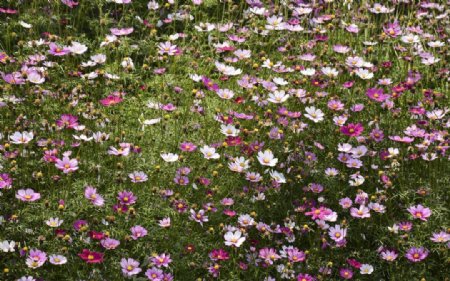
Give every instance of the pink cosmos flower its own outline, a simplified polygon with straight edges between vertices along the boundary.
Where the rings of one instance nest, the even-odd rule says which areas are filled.
[[[170,254],[167,254],[167,256],[164,252],[163,254],[154,256],[151,260],[154,265],[159,268],[164,267],[166,267],[167,268],[172,261],[170,257]]]
[[[12,179],[9,175],[10,174],[2,173],[0,175],[0,189],[8,189],[12,187],[13,180]]]
[[[409,261],[414,262],[419,262],[423,260],[428,256],[429,252],[428,250],[423,247],[418,248],[414,247],[413,247],[409,249],[405,255],[405,256]]]
[[[417,219],[419,219],[423,221],[427,221],[427,220],[431,215],[432,213],[430,209],[425,207],[420,204],[419,205],[413,206],[412,206],[407,209],[412,216]]]
[[[120,241],[118,240],[107,237],[100,241],[100,243],[104,248],[108,250],[112,250],[116,248],[120,245]]]
[[[147,231],[145,228],[139,225],[138,225],[131,227],[131,233],[132,231],[131,238],[134,240],[136,240],[143,237],[147,235],[148,232]]]
[[[134,172],[129,174],[129,177],[133,183],[139,183],[144,182],[148,180],[148,176],[143,172]]]
[[[443,231],[442,231],[438,233],[433,233],[433,236],[429,239],[432,241],[438,243],[445,243],[449,241],[450,241],[450,234],[447,233]]]
[[[139,267],[140,265],[141,264],[137,261],[131,258],[127,258],[129,259],[122,258],[120,263],[122,271],[122,274],[126,277],[130,277],[134,275],[138,274],[143,270]]]
[[[383,93],[383,89],[374,88],[370,88],[366,91],[366,95],[371,99],[378,102],[383,102],[390,97],[387,95]]]
[[[318,219],[322,220],[327,216],[332,214],[332,211],[329,209],[322,206],[319,208],[317,208],[313,207],[310,212],[306,212],[305,215],[308,216],[312,216],[312,220],[314,220]]]
[[[137,197],[130,191],[125,191],[127,190],[120,192],[119,191],[117,199],[119,200],[122,205],[131,205],[135,203],[136,203]]]
[[[100,100],[100,102],[103,106],[107,107],[121,103],[123,100],[123,98],[119,96],[113,95],[109,95],[109,96],[105,98]]]
[[[190,142],[184,142],[180,144],[180,148],[182,151],[189,152],[195,151],[197,147],[196,145]]]
[[[363,205],[362,205],[358,208],[354,208],[354,207],[350,209],[350,213],[352,217],[359,218],[369,218],[370,216],[370,209]]]
[[[344,279],[352,279],[353,275],[353,271],[349,268],[341,268],[340,271],[340,276]]]
[[[163,281],[164,275],[163,271],[155,267],[153,267],[149,269],[145,272],[145,274],[150,281]]]
[[[382,259],[390,262],[394,261],[398,256],[398,254],[394,251],[387,250],[383,250],[380,254]]]
[[[29,255],[27,259],[26,258],[26,263],[29,268],[33,268],[34,269],[42,266],[47,260],[47,255],[45,252],[35,249],[31,249],[29,253]]]
[[[29,189],[22,189],[18,190],[16,194],[16,198],[22,201],[31,202],[38,200],[41,196],[40,193],[35,192],[33,189],[27,188]]]
[[[78,170],[78,161],[74,158],[75,159],[71,159],[67,156],[64,156],[62,160],[61,159],[57,159],[55,165],[58,169],[63,171],[63,173],[67,174],[74,171]]]
[[[78,126],[79,126],[78,119],[78,117],[70,114],[62,114],[60,118],[56,121],[56,125],[60,128],[67,128],[72,129]]]
[[[62,56],[66,55],[70,53],[70,49],[67,47],[61,47],[57,45],[54,43],[50,43],[49,46],[50,49],[49,49],[48,53],[55,56]]]
[[[272,248],[263,248],[259,250],[259,258],[263,259],[266,264],[268,265],[272,265],[274,261],[275,261],[281,258],[276,252],[276,250]]]
[[[131,34],[134,30],[134,28],[132,27],[128,28],[111,28],[110,30],[113,35],[119,36],[123,36]]]
[[[339,225],[335,225],[334,227],[330,227],[328,232],[331,239],[337,242],[340,242],[345,239],[347,233],[347,229],[345,228],[341,228],[341,226]]]
[[[85,191],[85,198],[89,200],[93,205],[98,206],[103,206],[104,204],[104,198],[100,195],[97,192],[96,188],[95,188],[91,186],[86,186]]]

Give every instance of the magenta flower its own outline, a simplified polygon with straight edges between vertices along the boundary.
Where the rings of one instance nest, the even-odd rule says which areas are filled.
[[[13,180],[12,179],[9,175],[10,174],[3,173],[1,174],[0,175],[0,189],[8,189],[12,187]]]
[[[275,261],[281,258],[276,252],[276,250],[272,248],[263,248],[259,250],[259,258],[263,259],[266,264],[268,265],[272,265],[274,261]]]
[[[332,211],[329,209],[322,206],[323,207],[317,208],[313,207],[310,212],[306,212],[305,215],[308,216],[312,216],[313,221],[314,220],[318,219],[322,220],[327,216],[332,214]]]
[[[105,98],[100,100],[100,102],[103,106],[107,107],[115,105],[121,103],[123,100],[123,98],[119,96],[114,95],[110,95]]]
[[[61,47],[57,45],[54,43],[50,43],[49,46],[50,49],[49,49],[48,53],[55,56],[62,56],[66,55],[70,53],[70,49],[67,47]]]
[[[353,271],[349,268],[341,268],[340,271],[340,276],[344,279],[352,279],[353,275]]]
[[[209,258],[214,261],[227,260],[230,258],[230,257],[228,252],[222,249],[213,249],[209,254]]]
[[[70,114],[62,114],[60,118],[56,121],[56,125],[60,128],[67,128],[72,129],[78,126],[79,125],[78,121],[78,117]]]
[[[89,263],[99,263],[103,262],[103,258],[104,254],[99,252],[94,252],[87,249],[83,249],[82,252],[77,255],[86,262]]]
[[[423,206],[419,204],[420,205],[412,206],[407,209],[412,216],[417,219],[419,219],[423,221],[427,221],[427,220],[431,215],[432,213],[430,209]]]
[[[315,281],[316,279],[316,278],[308,274],[302,273],[300,273],[297,277],[297,281]]]
[[[384,33],[388,36],[394,38],[402,34],[402,31],[400,26],[396,20],[395,22],[391,23],[389,23],[385,26],[383,28]]]
[[[383,93],[383,89],[374,88],[370,88],[366,91],[366,95],[372,100],[379,102],[383,102],[390,97],[387,95]]]
[[[78,161],[74,158],[75,159],[71,159],[67,156],[64,156],[62,160],[57,158],[55,166],[60,170],[61,170],[66,174],[78,170]]]
[[[195,210],[191,209],[190,212],[190,219],[195,221],[199,223],[199,224],[203,226],[203,222],[208,222],[208,216],[205,215],[205,210],[202,209],[197,212],[196,214]]]
[[[428,256],[429,252],[428,250],[423,247],[418,248],[414,247],[413,247],[409,249],[405,255],[405,256],[409,261],[414,262],[419,262],[423,260]]]
[[[134,192],[128,191],[121,191],[123,192],[119,192],[118,195],[117,199],[119,200],[122,205],[131,205],[135,203],[136,203],[137,197],[132,193]]]
[[[351,123],[348,124],[348,125],[340,127],[340,132],[348,136],[353,137],[358,136],[363,132],[364,128],[361,123],[355,123],[357,124]]]
[[[163,271],[155,267],[153,267],[149,269],[145,272],[145,274],[150,281],[164,281],[164,276]]]
[[[164,267],[166,267],[167,268],[172,261],[171,257],[170,259],[170,254],[167,254],[167,256],[164,252],[163,254],[154,256],[151,260],[154,265],[159,268]]]
[[[16,194],[16,198],[22,201],[31,202],[38,200],[41,196],[40,193],[35,192],[33,189],[27,188],[29,189],[22,189],[18,190]]]
[[[180,144],[180,148],[182,151],[189,152],[195,151],[197,147],[196,145],[190,142],[184,142]]]
[[[137,261],[131,258],[125,259],[126,258],[122,258],[120,263],[123,275],[127,277],[130,277],[134,275],[138,274],[143,270],[139,267],[140,265],[141,264]]]

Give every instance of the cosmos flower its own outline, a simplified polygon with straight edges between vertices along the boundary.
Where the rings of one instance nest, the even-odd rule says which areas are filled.
[[[420,204],[418,205],[412,206],[407,209],[408,211],[414,218],[419,219],[423,221],[427,221],[427,220],[431,215],[432,213],[430,209],[425,207]]]
[[[78,160],[74,158],[75,159],[71,159],[67,156],[64,156],[63,159],[57,159],[55,164],[56,168],[63,171],[63,173],[67,174],[75,171],[78,170]]]
[[[83,249],[81,253],[78,254],[79,257],[87,263],[102,263],[104,254],[103,253],[91,251],[87,249]]]
[[[233,231],[229,231],[225,233],[224,237],[225,241],[225,245],[228,246],[240,247],[242,244],[246,239],[247,238],[243,237],[241,232],[239,231],[231,232]]]
[[[34,136],[33,132],[29,132],[26,131],[22,132],[16,132],[11,136],[10,137],[11,142],[15,144],[26,144],[30,142],[33,138]]]
[[[405,256],[409,261],[414,262],[419,262],[423,260],[428,256],[429,252],[428,250],[423,247],[418,248],[416,247],[412,247],[406,252]]]
[[[16,194],[16,198],[22,201],[31,202],[35,201],[41,198],[41,197],[40,193],[35,192],[33,189],[27,188],[29,189],[22,189],[18,190]]]
[[[138,274],[143,270],[139,267],[140,265],[141,264],[137,261],[131,258],[122,258],[120,262],[121,270],[122,268],[122,274],[126,277],[130,277]]]
[[[260,164],[264,166],[268,166],[273,167],[277,164],[278,160],[278,158],[275,158],[271,150],[265,150],[264,152],[260,151],[258,153],[257,158]]]

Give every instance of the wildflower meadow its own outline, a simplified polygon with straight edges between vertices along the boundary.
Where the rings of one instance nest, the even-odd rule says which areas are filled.
[[[0,0],[0,281],[114,281],[118,280],[183,281],[221,280],[230,281],[325,280],[426,281],[450,281],[450,199],[450,97],[449,84],[450,2],[444,0],[37,0]]]

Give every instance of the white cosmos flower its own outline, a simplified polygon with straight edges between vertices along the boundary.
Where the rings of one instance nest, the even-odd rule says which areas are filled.
[[[5,240],[5,241],[0,242],[0,250],[3,252],[14,252],[15,250],[15,241],[11,241],[9,242]]]
[[[278,77],[275,78],[273,78],[273,82],[277,84],[282,86],[287,85],[290,83],[288,82],[282,78]]]
[[[46,224],[51,227],[58,227],[62,224],[64,220],[62,220],[58,218],[51,218],[46,221]]]
[[[146,125],[151,125],[159,123],[161,120],[161,118],[156,118],[154,119],[147,119],[143,121],[143,124]]]
[[[362,68],[358,68],[355,72],[355,74],[359,77],[364,80],[366,80],[370,79],[374,77],[374,74],[367,70]]]
[[[320,109],[316,109],[316,108],[312,106],[310,107],[306,107],[305,110],[308,113],[304,115],[306,117],[316,123],[317,123],[324,120],[324,114]]]
[[[37,71],[33,71],[29,73],[28,72],[27,79],[28,81],[34,84],[41,84],[45,82],[45,78],[38,72]]]
[[[222,124],[221,127],[221,132],[226,136],[232,136],[234,137],[239,135],[240,130],[235,128],[234,126],[230,124],[226,125]]]
[[[360,273],[363,274],[368,274],[370,275],[374,270],[373,266],[369,264],[362,264],[360,268]]]
[[[307,68],[305,69],[300,71],[301,74],[305,76],[311,76],[315,75],[316,71],[315,69],[311,68]]]
[[[419,43],[420,41],[420,40],[419,36],[412,34],[409,34],[405,35],[401,37],[401,41],[408,44]]]
[[[19,24],[23,27],[28,29],[32,28],[32,25],[23,21],[19,21]]]
[[[276,171],[272,171],[271,170],[270,175],[272,178],[273,179],[278,183],[286,183],[286,179],[284,175],[285,174],[280,173]]]
[[[69,45],[69,51],[70,49],[71,53],[78,54],[82,54],[86,52],[88,48],[86,45],[74,41],[70,47]]]
[[[102,54],[95,54],[97,55],[93,55],[90,57],[92,61],[98,64],[102,64],[106,62],[106,55]]]
[[[277,164],[278,160],[277,158],[274,158],[274,156],[271,150],[265,150],[264,152],[260,151],[258,153],[257,158],[261,165],[266,166],[274,167]]]
[[[15,144],[25,144],[32,140],[34,136],[32,132],[29,132],[25,131],[23,132],[16,132],[11,136],[10,137],[11,142]]]
[[[282,90],[280,91],[274,91],[274,92],[269,94],[269,96],[268,101],[274,103],[282,103],[286,101],[289,97],[289,95],[284,92],[286,91]]]
[[[234,92],[232,90],[226,89],[220,89],[215,93],[219,94],[217,95],[223,99],[227,99],[226,100],[230,99],[234,97]]]
[[[338,72],[337,69],[329,67],[323,67],[322,69],[321,67],[321,72],[325,75],[329,77],[336,77],[338,76]]]
[[[214,148],[206,145],[199,149],[202,154],[203,152],[204,158],[209,159],[216,159],[220,158],[220,155],[217,153],[216,152],[215,148]]]
[[[240,247],[242,244],[246,239],[245,237],[242,237],[242,235],[241,231],[238,230],[234,232],[229,231],[224,235],[225,243],[226,246],[231,246]]]
[[[180,157],[176,154],[170,153],[164,153],[160,154],[160,155],[166,163],[167,162],[174,162],[178,160],[179,158]]]

